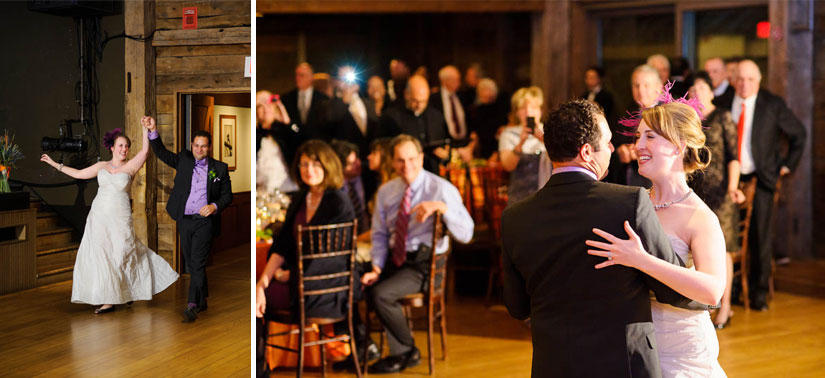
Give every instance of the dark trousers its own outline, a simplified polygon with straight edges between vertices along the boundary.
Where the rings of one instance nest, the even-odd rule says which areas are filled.
[[[408,252],[406,261],[400,266],[395,266],[392,261],[390,252],[378,283],[369,289],[373,307],[387,333],[391,356],[399,355],[410,351],[415,345],[414,341],[401,305],[399,300],[407,295],[420,292],[426,289],[427,280],[429,276],[429,261],[431,255],[430,248],[425,245],[416,252]]]
[[[178,222],[183,257],[186,268],[190,275],[188,302],[193,303],[200,307],[206,306],[206,299],[208,296],[208,289],[206,271],[206,266],[211,247],[212,237],[212,221],[208,218],[200,218],[194,219],[186,216]]]
[[[753,204],[753,209],[749,234],[749,241],[750,267],[749,278],[751,299],[759,304],[764,304],[766,296],[769,290],[769,282],[771,271],[771,263],[773,256],[773,249],[774,237],[771,227],[773,216],[773,204],[774,190],[767,187],[757,180]]]
[[[256,377],[259,378],[270,377],[270,371],[265,357],[266,339],[266,329],[263,319],[259,318],[256,318]]]

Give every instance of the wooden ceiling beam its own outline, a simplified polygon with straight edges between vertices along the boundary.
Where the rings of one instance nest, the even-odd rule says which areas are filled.
[[[417,0],[395,1],[373,0],[260,0],[256,4],[256,14],[260,15],[273,14],[325,14],[368,13],[460,13],[493,12],[542,12],[545,7],[545,0],[523,0],[519,1],[497,0]]]

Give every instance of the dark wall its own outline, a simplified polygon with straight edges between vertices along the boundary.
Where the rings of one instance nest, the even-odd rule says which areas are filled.
[[[814,235],[815,240],[822,235],[822,230],[825,230],[825,3],[815,2],[814,48],[814,60],[813,64],[814,70],[814,116],[813,133],[809,136],[812,140],[813,175]],[[818,242],[814,242],[814,256],[818,258],[825,258],[825,244]]]
[[[510,91],[530,83],[530,13],[472,14],[450,14],[380,14],[358,15],[268,15],[257,19],[257,50],[258,62],[256,76],[257,88],[282,93],[294,88],[294,68],[297,63],[299,49],[304,48],[307,60],[314,66],[316,72],[336,73],[339,65],[353,63],[364,70],[363,79],[376,74],[388,79],[390,59],[403,58],[413,71],[422,64],[427,67],[431,85],[437,85],[437,70],[447,64],[455,64],[463,72],[469,64],[479,61],[503,91]],[[305,42],[302,47],[298,36],[302,34]]]
[[[0,32],[4,55],[0,62],[0,131],[8,129],[22,149],[25,157],[12,172],[11,178],[30,182],[45,183],[67,182],[71,179],[39,161],[41,153],[40,141],[43,136],[57,137],[60,120],[79,118],[79,107],[76,102],[75,87],[80,78],[79,65],[78,29],[72,17],[64,17],[29,11],[25,1],[10,2],[0,2]],[[124,39],[110,40],[104,49],[102,61],[97,62],[100,93],[98,112],[101,134],[124,125]],[[36,189],[51,203],[58,205],[68,205],[82,199],[87,205],[96,194],[97,184],[89,183],[79,199],[77,185],[55,189]],[[123,14],[102,17],[101,28],[111,35],[120,34],[124,29]],[[105,161],[111,158],[111,154],[107,150],[99,157]],[[81,130],[75,125],[73,132],[77,135]],[[51,156],[56,159],[60,153],[51,152]],[[96,153],[88,158],[96,159]]]

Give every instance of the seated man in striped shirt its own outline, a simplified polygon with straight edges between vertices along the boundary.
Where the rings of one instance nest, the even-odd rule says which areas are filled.
[[[378,191],[372,222],[372,260],[373,270],[361,276],[364,286],[371,286],[370,293],[377,315],[387,331],[390,355],[369,367],[369,373],[388,373],[397,372],[420,363],[420,354],[415,345],[399,300],[406,295],[422,291],[429,272],[429,257],[434,244],[437,253],[445,253],[448,248],[447,236],[437,241],[432,241],[433,215],[436,211],[442,212],[445,225],[456,240],[463,243],[469,242],[473,236],[474,222],[464,205],[457,189],[448,181],[423,169],[424,154],[420,142],[412,136],[401,134],[393,139],[391,146],[393,153],[393,164],[398,177],[384,184]]]

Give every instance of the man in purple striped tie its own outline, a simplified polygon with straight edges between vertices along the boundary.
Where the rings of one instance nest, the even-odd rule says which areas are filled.
[[[415,345],[399,300],[406,295],[422,291],[428,273],[431,248],[436,248],[436,253],[446,253],[448,246],[447,236],[437,241],[432,241],[433,218],[429,217],[437,211],[443,214],[442,218],[447,228],[456,240],[463,243],[469,242],[473,235],[474,223],[463,203],[458,190],[448,181],[423,169],[424,154],[420,142],[412,136],[401,134],[393,139],[391,146],[394,167],[399,177],[384,184],[378,191],[372,221],[372,271],[362,275],[362,283],[366,286],[372,286],[369,291],[377,314],[387,331],[390,355],[369,367],[369,373],[389,373],[401,371],[420,362],[420,354]]]

